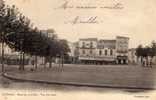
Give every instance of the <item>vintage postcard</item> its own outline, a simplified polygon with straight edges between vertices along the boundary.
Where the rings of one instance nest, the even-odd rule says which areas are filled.
[[[14,100],[27,99],[31,100],[35,99],[42,100],[115,100],[156,100],[156,22],[156,0],[108,0],[0,0],[0,100]]]

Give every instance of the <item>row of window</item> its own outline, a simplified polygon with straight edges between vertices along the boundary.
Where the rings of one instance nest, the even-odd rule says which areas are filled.
[[[101,50],[99,50],[99,55],[103,55],[103,54],[107,56],[108,54],[108,50],[104,50],[104,52]],[[111,48],[110,53],[111,57],[113,54],[113,50]],[[83,50],[82,53],[85,54],[86,54],[85,50]],[[90,54],[94,53],[92,52],[94,51],[90,50]]]
[[[83,42],[82,47],[85,48],[86,46],[87,45],[87,46],[90,45],[90,48],[94,47],[93,46],[93,42],[90,42],[90,44],[87,44],[85,45],[85,42]]]

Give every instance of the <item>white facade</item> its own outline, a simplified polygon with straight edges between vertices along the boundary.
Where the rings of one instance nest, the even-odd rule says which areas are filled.
[[[69,56],[74,57],[75,55],[75,49],[76,49],[74,45],[74,43],[68,42],[68,45],[70,49]]]
[[[88,39],[80,39],[78,44],[79,52],[79,57],[83,56],[82,57],[84,56],[87,57],[92,56],[92,57],[96,55],[97,39],[95,38],[90,38]]]
[[[69,42],[68,41],[68,45],[70,49],[70,52],[68,54],[70,58],[69,61],[70,59],[71,63],[78,63],[78,58],[79,54],[78,50],[79,52],[78,43],[78,42],[73,43]],[[58,61],[57,60],[57,62],[58,62]]]

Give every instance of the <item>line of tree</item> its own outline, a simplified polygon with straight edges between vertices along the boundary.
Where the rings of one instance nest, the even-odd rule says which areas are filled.
[[[141,63],[144,64],[143,59],[146,59],[146,62],[148,62],[148,57],[152,58],[151,59],[150,63],[151,62],[152,62],[154,56],[156,56],[156,42],[154,41],[152,41],[151,45],[143,47],[142,45],[139,45],[136,50],[136,53],[137,57],[141,59]]]
[[[14,6],[14,5],[10,7],[10,6],[7,5],[6,6],[4,1],[2,1],[0,7],[0,40],[3,46],[5,42],[10,48],[15,50],[16,51],[21,52],[22,57],[23,59],[23,63],[24,63],[24,55],[25,53],[36,57],[37,59],[37,56],[44,57],[47,59],[49,59],[50,65],[49,67],[51,67],[51,59],[58,56],[59,57],[67,54],[70,50],[69,48],[66,40],[62,40],[58,39],[56,34],[54,34],[54,32],[52,37],[48,37],[44,34],[38,28],[34,27],[29,18],[26,17],[21,13],[17,10],[19,9]],[[22,66],[19,67],[19,69],[24,70],[24,65],[24,64],[21,64]],[[4,52],[2,49],[2,56],[4,56]],[[36,66],[37,68],[37,63]]]

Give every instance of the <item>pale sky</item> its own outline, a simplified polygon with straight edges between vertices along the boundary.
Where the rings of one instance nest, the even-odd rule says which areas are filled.
[[[130,47],[135,47],[140,44],[150,44],[152,40],[156,40],[156,0],[6,0],[9,5],[15,4],[24,15],[30,18],[34,25],[40,28],[41,29],[53,28],[56,32],[60,38],[64,38],[68,40],[69,41],[74,42],[81,38],[96,37],[102,39],[114,39],[116,35],[124,36],[128,36],[130,39]],[[73,5],[73,6],[86,4],[95,5],[99,7],[99,5],[108,6],[112,5],[116,3],[122,3],[123,9],[99,9],[101,8],[95,9],[66,9],[66,10],[58,8],[66,1],[69,1],[69,5]],[[70,23],[65,23],[72,20],[79,15],[80,18],[97,17],[97,20],[101,22],[97,24],[85,24],[79,23],[74,25]]]

